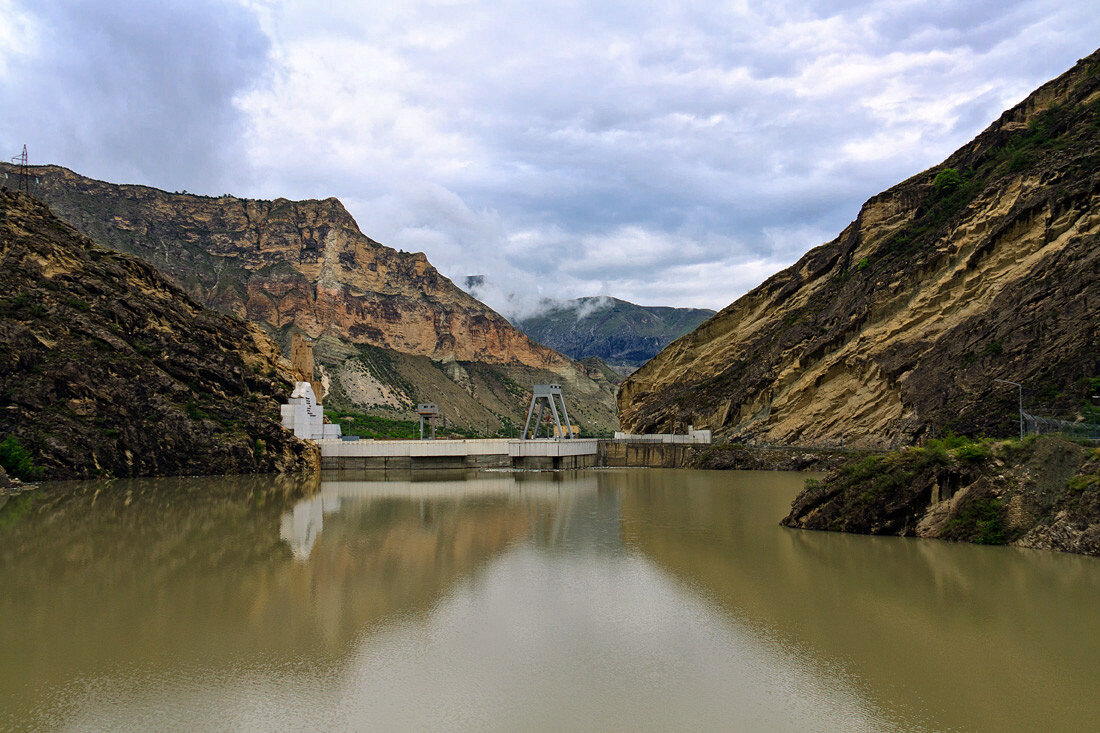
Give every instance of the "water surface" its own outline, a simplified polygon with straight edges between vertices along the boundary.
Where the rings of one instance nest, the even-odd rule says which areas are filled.
[[[1087,730],[1100,724],[1100,560],[1056,553],[788,530],[777,526],[806,474],[656,470],[607,470],[546,473],[487,472],[389,477],[160,479],[59,485],[0,509],[0,728],[94,730],[354,729],[627,730]]]

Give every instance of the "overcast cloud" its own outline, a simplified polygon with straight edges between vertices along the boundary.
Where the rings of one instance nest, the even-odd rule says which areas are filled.
[[[214,194],[300,198],[339,196],[368,235],[398,249],[420,251],[458,284],[469,274],[487,275],[482,297],[503,311],[545,296],[611,295],[644,304],[719,308],[844,228],[867,197],[941,160],[1038,85],[1095,50],[1100,24],[1093,0],[1071,1],[706,3],[572,2],[412,2],[333,3],[201,0],[174,3],[0,0],[0,145],[11,156],[27,142],[33,162],[56,162],[97,178]]]

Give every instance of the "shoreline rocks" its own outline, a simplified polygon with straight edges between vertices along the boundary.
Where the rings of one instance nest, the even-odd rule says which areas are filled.
[[[960,441],[954,447],[937,444],[851,460],[819,481],[808,481],[781,525],[794,528],[919,537],[1054,550],[1100,557],[1100,448],[1087,447],[1056,436],[999,443]]]

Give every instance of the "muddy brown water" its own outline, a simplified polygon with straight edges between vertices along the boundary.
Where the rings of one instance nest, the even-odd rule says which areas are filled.
[[[448,730],[1096,730],[1100,718],[1100,560],[1067,554],[790,530],[777,526],[807,474],[627,469],[547,473],[484,472],[443,475],[161,479],[56,485],[8,502],[0,513],[0,729],[147,730],[443,729]]]

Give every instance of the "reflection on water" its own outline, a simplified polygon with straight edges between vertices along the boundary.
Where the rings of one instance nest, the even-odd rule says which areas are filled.
[[[779,473],[613,470],[546,473],[486,472],[392,477],[164,479],[72,484],[43,490],[22,517],[6,508],[0,536],[0,727],[147,729],[426,728],[725,729],[1086,729],[1098,720],[1100,561],[1042,552],[784,530],[776,525],[805,476]]]

